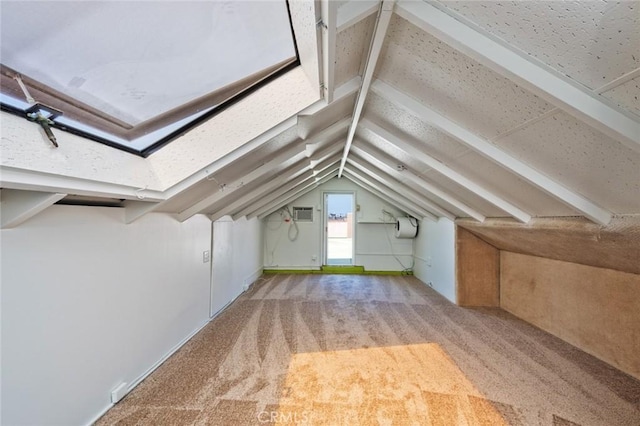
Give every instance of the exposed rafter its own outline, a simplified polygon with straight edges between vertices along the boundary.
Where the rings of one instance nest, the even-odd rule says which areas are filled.
[[[463,19],[457,19],[433,5],[422,1],[401,0],[395,10],[398,14],[423,30],[431,34],[487,67],[511,80],[584,122],[619,141],[631,149],[640,152],[640,123],[611,105],[596,94],[571,82],[556,72],[541,64],[535,63],[533,59],[520,52],[516,52],[510,47],[463,23]]]
[[[0,171],[0,184],[2,188],[31,191],[68,193],[78,195],[135,200],[141,198],[150,201],[160,201],[164,199],[163,192],[142,188],[136,188],[131,186],[78,178],[37,171],[29,171],[5,166],[1,166]]]
[[[407,169],[401,172],[378,157],[356,146],[352,146],[352,152],[364,160],[377,167],[389,175],[400,181],[408,180],[423,190],[430,193],[456,208],[467,214],[482,223],[486,216],[437,187],[427,182]]]
[[[393,12],[394,4],[395,0],[384,0],[380,6],[376,23],[371,43],[364,70],[361,87],[357,97],[351,124],[347,137],[340,165],[339,176],[340,177],[344,168],[360,117],[362,113],[378,59],[381,51]]]
[[[312,171],[307,168],[301,173],[294,177],[289,179],[283,178],[277,181],[273,181],[259,187],[242,197],[226,206],[220,208],[210,215],[210,219],[214,221],[226,215],[232,215],[249,205],[253,205],[259,203],[264,190],[269,194],[276,193],[283,188],[289,188],[313,178],[314,175]]]
[[[351,0],[343,4],[338,8],[337,23],[337,31],[338,33],[377,12],[380,1],[378,0]]]
[[[335,177],[338,169],[338,161],[337,159],[333,166],[328,169],[317,176],[310,182],[303,186],[302,185],[289,191],[282,196],[248,215],[247,218],[257,217],[263,219],[291,202],[294,201],[302,196]]]
[[[3,229],[11,228],[19,225],[46,209],[67,195],[62,193],[50,193],[35,191],[25,191],[9,189],[1,189],[0,204],[2,210],[2,214],[0,222],[0,228]]]
[[[531,219],[531,215],[509,202],[491,192],[442,163],[438,160],[423,152],[404,140],[398,135],[371,122],[366,122],[365,124],[368,129],[383,139],[392,144],[434,170],[494,205],[523,223],[527,223]]]
[[[289,182],[270,192],[265,194],[257,199],[249,205],[242,206],[241,209],[238,209],[233,213],[239,217],[246,216],[278,198],[295,186],[303,182],[303,180],[298,180],[291,182]],[[332,161],[336,160],[334,155],[334,157],[322,163],[315,165],[313,172],[306,181],[312,178],[315,180],[326,172],[326,170],[334,165]]]
[[[378,181],[373,181],[348,165],[345,170],[350,176],[368,187],[370,191],[376,195],[384,194],[386,196],[382,199],[390,199],[403,210],[413,215],[417,218],[425,219],[433,221],[437,221],[438,217],[427,211],[406,198],[396,193],[393,189],[389,188],[385,185],[381,185]]]
[[[425,220],[420,214],[397,204],[397,202],[388,196],[388,195],[373,188],[368,185],[352,175],[351,174],[349,168],[347,167],[343,176],[345,178],[349,180],[358,186],[366,190],[372,194],[378,197],[384,201],[397,208],[412,216],[421,220]]]
[[[131,223],[148,213],[159,210],[172,198],[186,191],[194,185],[259,148],[272,139],[296,126],[298,121],[297,115],[288,119],[230,153],[214,162],[204,169],[161,193],[156,194],[152,191],[143,190],[139,195],[144,197],[145,201],[159,201],[155,203],[148,203],[141,204],[135,200],[125,203],[126,215],[126,223]],[[304,141],[309,145],[318,144],[338,133],[346,131],[350,123],[350,119],[345,119],[318,133],[311,136]],[[357,76],[335,89],[335,100],[339,101],[353,95],[360,87],[361,78]],[[321,112],[330,106],[324,101],[319,101],[302,111],[298,115],[310,115]]]
[[[320,3],[321,11],[321,22],[318,24],[321,25],[322,38],[321,42],[322,48],[322,69],[324,98],[327,103],[333,102],[334,93],[335,77],[336,47],[338,2],[327,0]]]
[[[438,217],[446,217],[451,220],[455,220],[455,215],[434,203],[428,199],[399,181],[391,177],[371,164],[360,158],[350,156],[348,160],[348,164],[386,187],[390,190],[392,190],[400,196],[409,200],[414,204],[433,214]]]
[[[298,183],[311,178],[321,171],[332,165],[337,159],[337,153],[318,164],[313,168],[309,161],[305,164],[304,160],[300,165],[296,166],[300,171],[292,176],[288,173],[284,173],[276,179],[268,182],[256,188],[249,193],[237,200],[217,209],[211,217],[215,220],[223,216],[230,214],[235,214],[244,208],[249,204],[258,204],[262,198],[282,187],[287,186],[291,187]],[[297,179],[302,174],[304,178]]]
[[[584,197],[568,189],[517,159],[501,150],[491,143],[476,135],[437,112],[387,84],[377,79],[372,86],[373,91],[393,103],[468,146],[501,166],[526,180],[539,188],[555,197],[562,202],[580,212],[593,221],[600,224],[606,224],[610,222],[612,214]],[[377,133],[385,131],[375,123],[367,122],[367,127]]]

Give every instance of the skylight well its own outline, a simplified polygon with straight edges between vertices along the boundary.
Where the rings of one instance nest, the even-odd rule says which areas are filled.
[[[1,102],[4,110],[23,115],[36,102],[64,112],[53,120],[53,127],[68,130],[131,152],[147,155],[196,124],[218,112],[267,81],[299,64],[286,0],[264,1],[208,1],[192,2],[174,1],[130,2],[103,1],[39,2],[3,1],[1,20]]]

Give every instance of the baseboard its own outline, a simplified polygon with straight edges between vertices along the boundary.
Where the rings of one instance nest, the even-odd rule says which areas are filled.
[[[212,318],[210,318],[176,345],[158,361],[155,363],[141,375],[133,381],[131,385],[127,387],[127,392],[125,395],[132,391],[132,390],[152,373],[170,357],[176,352],[209,323]],[[102,411],[87,424],[87,426],[91,426],[95,423],[111,409],[115,404],[111,403],[102,410]]]
[[[363,275],[396,276],[414,275],[412,271],[370,271],[362,270],[360,271],[332,269],[327,270],[311,269],[264,269],[262,273],[266,275],[283,274],[340,274]]]
[[[263,267],[261,266],[253,272],[250,276],[246,277],[243,284],[243,288],[244,288],[248,289],[263,273]]]

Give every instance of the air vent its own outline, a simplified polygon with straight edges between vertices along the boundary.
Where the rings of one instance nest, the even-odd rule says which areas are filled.
[[[313,222],[313,207],[293,207],[293,220],[300,222]]]

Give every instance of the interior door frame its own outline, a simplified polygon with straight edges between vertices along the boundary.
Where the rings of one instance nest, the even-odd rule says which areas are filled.
[[[356,191],[350,190],[327,190],[322,192],[323,209],[322,212],[323,217],[322,224],[322,265],[328,265],[328,213],[329,215],[328,206],[328,196],[332,194],[348,194],[352,196],[352,204],[351,208],[352,216],[352,241],[351,266],[355,265],[356,231],[357,226],[356,213],[356,208],[357,204],[356,197]]]

